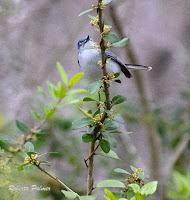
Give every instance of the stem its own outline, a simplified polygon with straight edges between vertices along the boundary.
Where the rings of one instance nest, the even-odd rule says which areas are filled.
[[[42,168],[38,165],[35,165],[38,169],[53,179],[59,183],[68,191],[73,193],[78,197],[80,197],[77,193],[72,190],[64,183],[56,177],[55,177],[47,172],[46,170]]]
[[[88,173],[87,186],[87,195],[91,195],[92,194],[93,186],[93,180],[94,180],[93,176],[94,158],[95,152],[97,148],[95,148],[95,144],[97,139],[97,135],[100,129],[100,127],[99,126],[95,128],[94,133],[93,140],[91,143],[89,157]],[[106,55],[105,53],[106,47],[103,39],[102,34],[104,30],[104,23],[102,17],[102,10],[100,7],[101,3],[102,5],[103,0],[98,0],[98,6],[97,11],[99,19],[98,26],[99,24],[100,34],[100,45],[101,49],[102,65],[103,76],[107,76],[106,63]],[[104,81],[103,83],[104,87],[104,91],[106,98],[106,103],[105,101],[106,109],[109,110],[111,109],[111,105],[109,95],[109,89],[108,84]],[[102,118],[101,121],[103,123],[107,116],[107,113],[104,113]]]

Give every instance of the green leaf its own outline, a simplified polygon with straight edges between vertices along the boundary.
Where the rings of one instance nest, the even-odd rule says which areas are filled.
[[[89,118],[84,118],[78,119],[73,122],[72,123],[72,129],[79,129],[85,127],[94,123],[93,119],[88,117]]]
[[[118,200],[112,193],[112,192],[107,189],[104,190],[104,191],[107,197],[111,200]]]
[[[20,171],[24,170],[24,168],[22,168],[30,163],[26,163],[24,164],[23,164],[19,166],[18,166],[17,170]]]
[[[103,0],[103,4],[105,5],[109,4],[112,0]]]
[[[69,82],[69,86],[72,87],[73,86],[83,77],[84,73],[82,72],[81,72],[77,74],[72,77]]]
[[[125,132],[122,134],[126,134],[129,135],[133,133],[134,132]]]
[[[110,149],[110,143],[107,141],[103,139],[102,138],[99,142],[101,148],[105,153],[109,153]]]
[[[99,89],[102,84],[102,82],[98,81],[94,81],[96,82],[91,83],[88,88],[89,94],[93,94]]]
[[[57,63],[57,67],[60,75],[63,83],[67,86],[69,86],[68,78],[67,74],[64,69],[62,65],[58,62]]]
[[[112,179],[107,179],[109,180],[105,180],[100,182],[95,186],[99,188],[100,187],[107,187],[122,188],[126,188],[126,186],[120,181]]]
[[[57,98],[55,94],[55,92],[57,88],[54,84],[49,81],[47,81],[48,89],[49,93],[54,100],[57,100]]]
[[[25,133],[28,132],[28,129],[26,125],[18,120],[16,120],[16,125],[18,129]]]
[[[114,119],[112,120],[119,122],[120,123],[124,123],[124,119],[122,117],[119,113],[115,114],[114,115]]]
[[[68,200],[74,200],[76,198],[76,194],[74,192],[64,191],[66,190],[61,190],[61,191],[65,196]]]
[[[138,171],[136,170],[138,169],[132,166],[130,166],[131,170],[134,172]]]
[[[89,91],[82,89],[73,89],[68,91],[68,95],[79,94],[89,93],[87,92]]]
[[[110,121],[110,120],[106,122],[105,125],[106,130],[113,130],[119,127],[119,124],[115,121]]]
[[[104,153],[102,150],[99,154],[105,157],[111,158],[114,159],[120,159],[116,153],[114,151],[110,150],[109,153]]]
[[[90,15],[88,15],[89,18],[93,20],[94,19],[97,17]]]
[[[84,134],[82,137],[83,142],[88,143],[92,141],[93,139],[93,135],[91,134]]]
[[[33,110],[31,112],[34,117],[39,121],[41,120],[41,117],[39,113]]]
[[[93,11],[93,8],[86,10],[80,13],[78,16],[81,16],[89,12]]]
[[[95,195],[85,196],[80,196],[79,199],[82,200],[96,200],[97,195],[93,194]]]
[[[30,142],[26,142],[25,145],[25,151],[28,152],[34,152],[34,145]]]
[[[65,97],[67,91],[66,87],[65,87],[60,83],[62,82],[58,82],[57,87],[55,91],[55,93],[56,97],[60,97],[61,98]]]
[[[45,97],[45,93],[42,87],[38,86],[37,88],[38,90],[42,95],[43,96]]]
[[[127,45],[130,41],[130,39],[128,38],[124,38],[118,42],[111,44],[110,47],[122,47]]]
[[[120,168],[117,168],[113,170],[115,171],[113,172],[126,174],[128,175],[132,175],[127,171],[125,170]]]
[[[45,118],[47,121],[49,119],[54,115],[57,110],[58,109],[53,109],[55,110],[50,110],[50,111],[46,113]]]
[[[38,154],[36,152],[32,152],[28,151],[27,154],[27,155],[31,157],[31,155],[33,155]]]
[[[85,102],[94,101],[98,101],[94,99],[89,97],[86,97],[82,100]]]
[[[141,193],[142,195],[146,195],[147,196],[155,193],[156,191],[158,182],[156,181],[152,181],[154,182],[150,182],[144,185],[141,189]]]
[[[115,78],[116,78],[120,76],[120,73],[116,73],[114,74]]]
[[[119,95],[115,96],[112,98],[112,103],[113,105],[120,104],[126,101],[126,97]]]
[[[117,142],[113,135],[106,132],[103,134],[103,135],[106,141],[107,140],[109,142],[112,147],[116,148],[117,146]]]
[[[129,184],[128,187],[132,189],[134,193],[139,193],[140,195],[141,190],[139,185],[137,184]]]
[[[30,173],[34,172],[37,168],[35,165],[29,164],[25,166],[23,166],[24,170],[28,173]]]
[[[119,41],[119,37],[117,36],[118,35],[113,32],[110,32],[104,36],[103,39],[108,42],[115,43]]]

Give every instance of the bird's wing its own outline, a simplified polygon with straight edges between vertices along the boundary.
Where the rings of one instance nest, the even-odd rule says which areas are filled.
[[[105,53],[106,53],[107,58],[109,58],[114,61],[118,64],[119,64],[120,68],[121,66],[121,71],[124,73],[127,78],[133,77],[132,76],[130,72],[129,72],[125,65],[122,61],[122,60],[118,58],[115,54],[110,51],[111,50],[106,49]]]

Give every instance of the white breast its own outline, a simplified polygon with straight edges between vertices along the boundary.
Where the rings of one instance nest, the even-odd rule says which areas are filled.
[[[99,64],[98,66],[98,61],[102,60],[101,59],[101,55],[100,52],[95,49],[85,49],[83,50],[79,50],[78,59],[79,59],[79,63],[81,68],[84,72],[85,74],[90,80],[92,82],[96,80],[100,80],[103,76],[103,73],[101,68]],[[116,62],[111,60],[106,66],[108,72],[115,73],[121,72],[120,67]]]

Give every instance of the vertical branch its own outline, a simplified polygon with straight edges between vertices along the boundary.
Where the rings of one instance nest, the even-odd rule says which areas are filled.
[[[98,4],[97,11],[99,20],[98,24],[100,32],[100,44],[101,50],[102,66],[103,76],[107,76],[106,63],[106,56],[105,52],[106,48],[105,43],[102,36],[103,36],[104,28],[104,23],[102,18],[102,14],[103,8],[102,10],[103,0],[98,0]],[[87,190],[87,195],[91,195],[92,194],[93,186],[93,174],[94,160],[95,144],[97,139],[97,135],[101,127],[97,126],[94,131],[93,140],[91,143],[90,150],[89,163],[88,167],[88,171]],[[106,103],[105,101],[106,109],[109,110],[111,109],[111,105],[109,95],[109,91],[108,82],[107,84],[104,80],[103,84],[104,86],[104,91],[106,98]],[[107,115],[105,112],[101,120],[102,124],[107,116]]]
[[[104,28],[104,23],[102,17],[102,12],[101,5],[103,4],[103,0],[98,0],[98,9],[97,9],[99,21],[98,23],[100,31],[100,44],[101,50],[102,64],[103,76],[107,76],[106,63],[106,58],[105,49],[106,51],[105,43],[102,36],[103,36]],[[106,98],[106,105],[108,111],[109,109],[110,111],[111,107],[109,96],[109,90],[108,85],[104,80],[104,90]]]

